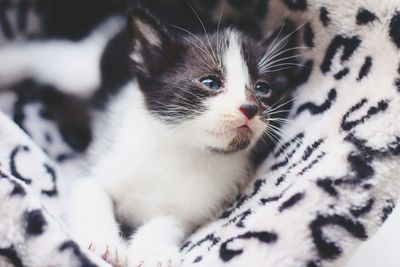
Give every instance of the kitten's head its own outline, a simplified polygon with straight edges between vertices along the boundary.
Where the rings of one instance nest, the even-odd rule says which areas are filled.
[[[131,57],[140,88],[143,92],[148,110],[172,129],[176,130],[176,137],[193,146],[204,148],[217,153],[232,153],[247,149],[259,139],[268,126],[274,109],[273,105],[284,96],[287,81],[281,77],[277,67],[280,63],[277,51],[282,48],[277,41],[256,41],[232,29],[228,29],[207,35],[195,35],[188,33],[182,36],[174,36],[144,9],[133,9],[130,14],[129,25],[131,36]]]

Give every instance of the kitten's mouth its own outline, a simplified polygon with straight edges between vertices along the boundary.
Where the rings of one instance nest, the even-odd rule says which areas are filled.
[[[241,126],[240,126],[235,129],[238,134],[243,135],[249,135],[253,133],[253,132],[249,126],[245,124]]]

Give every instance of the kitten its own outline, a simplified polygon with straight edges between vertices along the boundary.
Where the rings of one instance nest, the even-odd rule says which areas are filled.
[[[274,84],[280,73],[273,70],[271,62],[277,59],[277,52],[282,42],[274,41],[258,42],[233,29],[229,29],[209,35],[198,35],[174,36],[155,18],[144,9],[136,8],[130,11],[128,25],[130,33],[131,51],[130,56],[136,78],[125,86],[114,100],[103,117],[103,123],[95,132],[105,135],[92,144],[91,153],[94,157],[89,177],[76,184],[71,195],[71,231],[83,246],[89,247],[112,263],[133,266],[177,266],[181,263],[178,256],[179,248],[185,236],[199,226],[215,217],[227,203],[233,200],[250,175],[251,166],[249,157],[252,150],[267,128],[271,120],[270,110],[285,94],[282,82]],[[118,222],[138,228],[125,245],[120,239]]]

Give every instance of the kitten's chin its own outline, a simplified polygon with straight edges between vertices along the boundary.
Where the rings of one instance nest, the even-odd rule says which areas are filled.
[[[220,146],[209,146],[208,149],[213,152],[215,153],[224,154],[230,154],[235,153],[246,150],[250,147],[252,143],[255,138],[253,131],[247,126],[241,126],[237,128],[236,128],[233,136],[227,144],[226,143],[225,137],[221,141],[222,145]]]

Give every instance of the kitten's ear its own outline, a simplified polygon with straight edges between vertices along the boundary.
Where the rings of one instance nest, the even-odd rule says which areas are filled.
[[[135,70],[140,72],[146,76],[158,73],[165,63],[166,59],[166,54],[173,43],[173,39],[164,26],[147,10],[143,8],[138,7],[130,9],[129,13],[128,24],[130,36],[130,57],[133,63]]]

